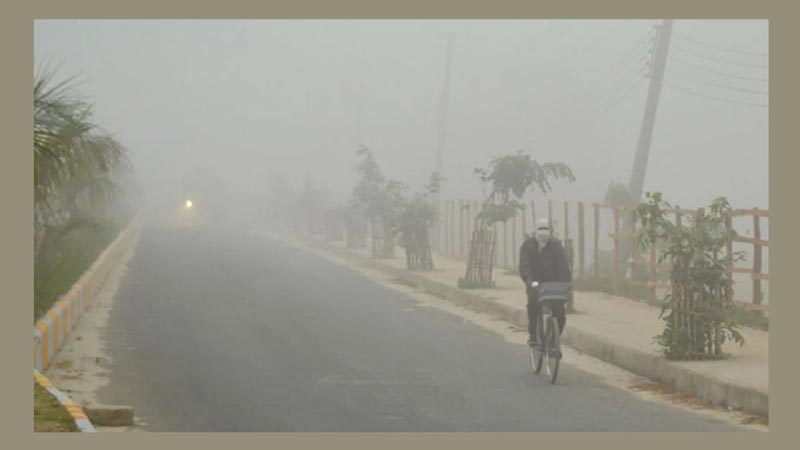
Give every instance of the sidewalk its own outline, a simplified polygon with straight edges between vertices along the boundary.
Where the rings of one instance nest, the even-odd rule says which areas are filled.
[[[762,416],[768,416],[769,360],[768,332],[742,327],[741,332],[745,339],[744,348],[730,341],[722,349],[731,355],[729,359],[718,361],[671,362],[660,356],[660,349],[653,339],[663,328],[659,309],[630,299],[593,291],[589,292],[575,292],[575,306],[577,313],[568,315],[563,341],[566,345],[658,382],[670,385],[681,391],[712,402]],[[431,272],[410,272],[405,270],[405,255],[399,248],[394,259],[371,260],[369,249],[347,250],[344,242],[324,242],[314,238],[314,244],[358,263],[387,271],[398,277],[421,286],[434,293],[471,309],[487,313],[523,327],[527,324],[524,293],[518,276],[500,268],[494,274],[496,288],[462,290],[457,288],[457,279],[464,276],[466,263],[434,253],[435,270]]]

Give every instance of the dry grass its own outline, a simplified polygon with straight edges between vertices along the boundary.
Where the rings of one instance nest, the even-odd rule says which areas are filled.
[[[55,366],[59,369],[68,369],[73,368],[74,365],[72,360],[63,360],[58,362]]]
[[[760,425],[767,426],[769,425],[768,418],[769,417],[755,416],[747,416],[742,422],[743,424],[748,425]]]
[[[724,407],[698,398],[691,395],[679,392],[672,386],[652,382],[650,383],[642,383],[629,386],[630,389],[636,391],[647,391],[659,395],[663,398],[675,403],[694,409],[707,409],[719,411],[729,411]],[[745,425],[758,425],[769,426],[768,417],[747,415],[743,418],[741,423]]]
[[[672,386],[656,383],[641,383],[641,384],[630,385],[630,389],[637,391],[648,391],[659,395],[673,402],[696,409],[702,408],[707,409],[726,410],[722,406],[700,399],[691,395],[679,392]]]
[[[66,409],[59,403],[57,399],[34,381],[34,432],[74,432],[78,431],[73,419]]]

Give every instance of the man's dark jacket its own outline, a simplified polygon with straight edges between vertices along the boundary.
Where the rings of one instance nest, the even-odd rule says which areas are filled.
[[[559,282],[571,282],[571,276],[568,262],[566,252],[561,242],[555,238],[550,238],[544,247],[540,251],[538,243],[534,237],[531,237],[522,244],[520,251],[519,272],[520,276],[528,288],[533,281],[542,282],[556,281]]]

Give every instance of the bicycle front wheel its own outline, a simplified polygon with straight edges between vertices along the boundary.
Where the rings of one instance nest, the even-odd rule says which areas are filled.
[[[543,330],[543,321],[541,315],[539,316],[537,330],[536,334],[537,338],[535,344],[529,347],[530,361],[532,370],[534,374],[538,375],[542,370],[545,353],[545,342]]]
[[[547,322],[547,329],[545,335],[545,347],[546,373],[550,378],[551,384],[555,384],[556,379],[558,375],[561,357],[560,338],[560,330],[558,322],[555,317],[550,317]]]

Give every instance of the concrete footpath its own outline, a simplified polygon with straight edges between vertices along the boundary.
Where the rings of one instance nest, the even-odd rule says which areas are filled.
[[[568,315],[566,328],[562,339],[565,345],[660,383],[674,387],[677,391],[692,395],[703,400],[755,415],[768,416],[769,364],[768,332],[747,328],[740,329],[745,341],[743,348],[732,342],[726,343],[723,349],[731,358],[720,361],[671,362],[660,355],[660,349],[653,339],[663,328],[658,308],[626,298],[598,292],[575,292],[576,313]],[[435,271],[429,272],[413,272],[405,270],[405,258],[401,248],[394,259],[373,260],[368,249],[347,249],[344,242],[327,242],[320,238],[305,236],[307,242],[358,264],[382,270],[464,307],[491,315],[521,327],[527,326],[524,293],[518,275],[499,268],[495,274],[496,288],[463,290],[457,288],[457,279],[464,276],[466,265],[461,261],[434,254]]]

